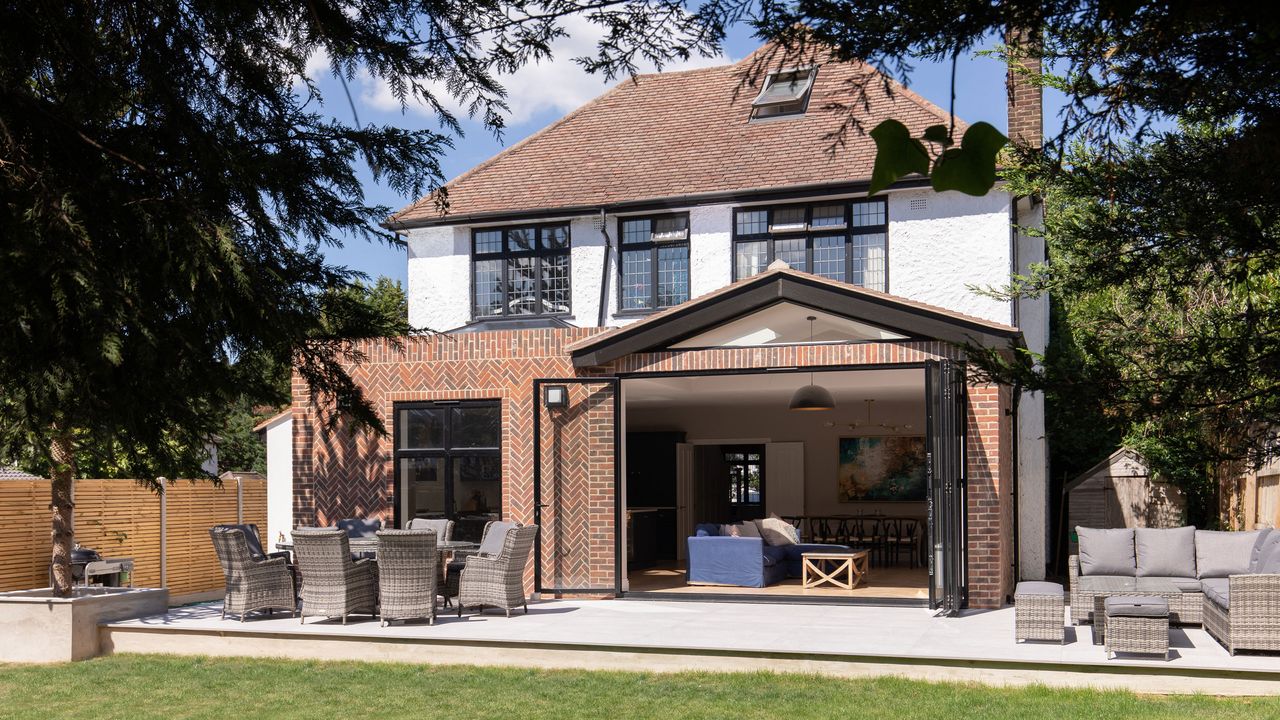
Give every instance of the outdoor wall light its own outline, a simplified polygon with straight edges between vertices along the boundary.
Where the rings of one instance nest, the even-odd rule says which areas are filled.
[[[548,385],[543,387],[543,394],[544,406],[549,409],[567,407],[568,403],[568,395],[567,386],[563,385]]]

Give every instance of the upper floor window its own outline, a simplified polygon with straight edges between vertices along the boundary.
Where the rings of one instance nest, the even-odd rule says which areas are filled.
[[[570,232],[568,223],[560,223],[503,228],[474,229],[472,234],[473,298],[473,315],[477,317],[565,314],[570,312]]]
[[[884,197],[863,200],[770,207],[738,208],[734,213],[734,280],[742,279],[762,272],[775,260],[781,259],[794,269],[880,291],[887,291],[887,205]]]
[[[649,310],[677,305],[689,300],[689,217],[687,213],[644,217],[627,217],[619,219],[619,235],[621,247],[619,309],[623,311]]]

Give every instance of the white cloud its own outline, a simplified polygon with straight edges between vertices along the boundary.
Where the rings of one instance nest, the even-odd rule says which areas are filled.
[[[574,110],[616,84],[619,80],[607,81],[602,75],[587,73],[573,58],[593,54],[597,42],[603,35],[603,30],[585,17],[575,16],[564,19],[563,26],[568,35],[552,44],[552,58],[526,65],[514,73],[497,78],[507,91],[506,102],[509,107],[506,117],[508,127],[517,127],[543,112],[552,112],[561,115]],[[397,111],[401,106],[385,82],[366,76],[360,81],[359,98],[361,102],[381,111]],[[709,58],[698,57],[664,66],[663,71],[676,71],[724,64],[731,61],[722,56]],[[442,104],[460,118],[466,117],[466,110],[450,95],[442,83],[434,83],[429,87]],[[430,109],[411,100],[409,110],[428,116],[432,115]],[[652,72],[657,69],[650,64],[640,64],[639,72]]]

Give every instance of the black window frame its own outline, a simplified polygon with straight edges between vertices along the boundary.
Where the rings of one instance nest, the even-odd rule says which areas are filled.
[[[799,203],[734,207],[732,215],[732,247],[731,260],[732,280],[736,282],[747,277],[739,275],[738,256],[740,244],[766,241],[766,268],[777,259],[776,242],[780,239],[784,240],[803,237],[805,242],[805,272],[815,274],[813,253],[815,237],[842,236],[844,246],[844,269],[841,281],[861,287],[867,286],[852,281],[854,258],[852,248],[854,235],[881,233],[884,237],[884,287],[877,290],[888,293],[890,288],[889,265],[889,216],[886,197],[873,198],[847,198]],[[802,231],[773,232],[768,229],[773,225],[775,210],[791,210],[803,207],[806,229]],[[885,222],[878,225],[853,226],[853,212],[854,204],[881,203]],[[841,205],[843,209],[844,227],[821,228],[812,226],[814,208]],[[740,234],[738,218],[741,213],[766,211],[766,230],[762,233]]]
[[[560,317],[572,315],[572,233],[571,222],[526,223],[500,226],[475,227],[471,228],[470,265],[470,293],[471,315],[474,320],[535,317]],[[568,285],[566,311],[513,314],[509,312],[511,299],[511,290],[509,278],[509,261],[513,259],[536,258],[535,286],[537,294],[536,299],[538,307],[542,309],[543,258],[565,256]],[[501,260],[503,269],[498,289],[503,299],[500,305],[502,312],[498,314],[481,313],[478,302],[476,272],[478,262]],[[480,253],[477,249],[477,237],[479,233],[502,232],[501,251]],[[532,230],[534,237],[533,250],[512,250],[509,240],[509,233],[518,230]],[[565,232],[565,248],[542,248],[542,231],[549,228],[563,228]]]
[[[502,518],[505,508],[501,502],[506,483],[506,468],[502,466],[502,420],[503,414],[502,401],[498,399],[450,400],[393,402],[392,422],[394,479],[393,494],[393,513],[397,527],[405,527],[412,517],[403,517],[402,506],[403,497],[402,492],[401,460],[420,458],[445,458],[443,480],[444,488],[445,518],[456,520],[459,516],[455,495],[453,459],[464,457],[483,457],[496,458],[500,468],[500,483],[503,487],[499,493],[497,514]],[[415,448],[405,449],[400,447],[401,437],[399,424],[401,410],[424,409],[439,409],[450,411],[455,408],[463,408],[478,407],[497,409],[499,419],[497,445],[493,447],[453,447],[452,437],[453,429],[452,411],[446,413],[447,420],[443,429],[442,447],[437,448]]]
[[[691,244],[692,231],[690,213],[686,211],[641,215],[621,216],[617,218],[618,257],[617,266],[617,315],[646,315],[674,305],[658,305],[659,291],[659,252],[661,248],[684,247],[686,255],[686,262],[690,276],[686,296],[682,302],[687,302],[692,296],[692,267]],[[649,297],[651,305],[646,308],[624,308],[624,253],[648,250],[650,254],[650,266]],[[683,241],[653,241],[652,230],[657,220],[684,217],[687,235]],[[624,231],[625,223],[646,220],[650,223],[651,235],[649,241],[626,243]]]

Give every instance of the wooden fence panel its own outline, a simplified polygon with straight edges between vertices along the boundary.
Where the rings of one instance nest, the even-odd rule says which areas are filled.
[[[129,557],[134,559],[133,585],[143,587],[161,587],[162,563],[166,570],[166,584],[173,597],[221,590],[224,580],[208,535],[208,528],[219,523],[252,522],[265,532],[267,515],[266,479],[247,477],[224,482],[221,488],[208,481],[175,480],[166,487],[165,498],[128,479],[88,479],[75,481],[75,540],[96,550],[105,557]],[[0,591],[47,587],[50,550],[49,480],[6,480],[0,482],[0,516],[6,521],[6,532],[0,535]],[[263,544],[270,549],[275,540],[263,537]],[[162,510],[165,516],[162,542]]]
[[[0,591],[20,590],[48,586],[48,566],[51,549],[50,485],[45,480],[0,480],[0,518],[4,519],[6,529],[0,536]]]

